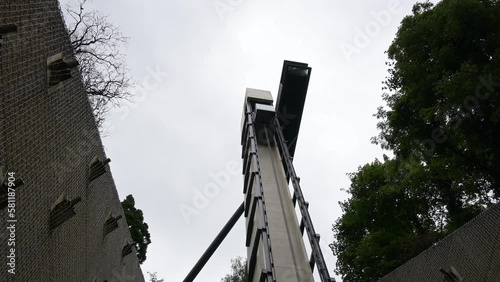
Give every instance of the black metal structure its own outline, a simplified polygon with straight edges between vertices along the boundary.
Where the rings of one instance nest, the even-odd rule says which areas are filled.
[[[183,281],[184,282],[191,282],[194,280],[206,263],[210,258],[224,239],[243,213],[244,208],[244,204],[242,203],[228,221],[213,241],[209,246]]]
[[[306,231],[311,248],[311,256],[309,262],[312,272],[316,264],[319,276],[322,282],[331,282],[336,280],[330,277],[319,243],[320,236],[315,231],[308,209],[309,203],[305,201],[300,185],[300,180],[297,176],[292,162],[293,158],[311,72],[311,68],[306,64],[297,62],[285,61],[283,67],[276,107],[272,110],[272,101],[259,98],[244,101],[244,118],[241,138],[243,165],[244,183],[243,192],[246,196],[244,201],[223,228],[183,281],[192,282],[242,214],[249,216],[247,223],[246,245],[250,250],[251,254],[248,261],[248,280],[253,282],[257,255],[260,249],[264,259],[264,267],[257,281],[264,282],[276,282],[276,279],[266,206],[258,153],[258,144],[266,143],[267,147],[277,145],[287,179],[292,181],[294,194],[291,200],[294,206],[298,204],[301,215],[300,230],[302,234]],[[254,229],[254,218],[258,217],[258,227]]]
[[[284,61],[280,82],[278,96],[275,109],[277,117],[280,121],[284,138],[288,145],[289,155],[293,157],[295,150],[303,112],[309,82],[312,69],[307,64],[303,63],[288,61]]]
[[[320,235],[316,233],[308,210],[309,203],[304,198],[300,185],[300,181],[296,174],[294,167],[292,163],[292,159],[287,148],[283,133],[282,133],[278,119],[276,117],[274,125],[274,130],[278,145],[279,150],[283,160],[286,165],[286,170],[287,176],[292,182],[294,190],[294,198],[298,204],[302,217],[300,226],[301,231],[305,229],[306,233],[307,233],[312,252],[311,254],[310,263],[311,269],[314,270],[314,265],[317,264],[318,273],[322,282],[327,282],[336,281],[330,277],[319,243]]]
[[[321,282],[330,282],[335,280],[330,277],[319,243],[320,235],[316,233],[308,210],[309,203],[304,198],[300,185],[300,179],[296,174],[293,164],[293,158],[295,150],[309,82],[312,69],[307,64],[289,61],[284,61],[276,107],[276,116],[272,126],[272,131],[274,132],[283,165],[287,178],[292,181],[294,193],[292,199],[294,206],[297,202],[302,218],[300,224],[300,228],[301,232],[306,231],[312,251],[310,261],[310,266],[313,271],[316,263]]]

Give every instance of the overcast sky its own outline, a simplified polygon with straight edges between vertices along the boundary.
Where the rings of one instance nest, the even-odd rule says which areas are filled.
[[[236,164],[241,168],[240,125],[245,89],[249,87],[271,91],[275,100],[284,59],[308,63],[312,71],[294,162],[310,212],[316,230],[321,236],[321,246],[332,276],[335,268],[335,258],[327,245],[333,241],[332,224],[342,214],[337,202],[346,199],[347,193],[340,191],[351,183],[345,173],[356,171],[358,166],[382,157],[384,152],[377,146],[370,143],[370,137],[377,135],[375,113],[378,106],[383,105],[381,83],[387,74],[385,51],[390,44],[403,17],[411,13],[413,1],[320,1],[208,0],[202,1],[116,0],[94,1],[86,9],[99,9],[131,39],[125,51],[130,73],[144,88],[135,90],[135,103],[124,103],[122,108],[112,111],[107,124],[109,135],[103,139],[107,155],[112,159],[111,169],[121,199],[132,193],[136,200],[136,207],[142,209],[151,234],[152,242],[148,247],[147,260],[141,267],[147,279],[147,272],[155,272],[166,281],[181,281],[242,201],[242,174],[227,167]],[[246,255],[243,218],[238,223],[199,275],[196,281],[218,281],[230,270],[230,259]],[[204,202],[199,200],[194,205],[193,201],[211,182],[221,188]],[[217,183],[212,175],[230,174],[230,183]],[[183,214],[180,209],[194,208],[197,213]],[[76,0],[62,0],[61,7]]]

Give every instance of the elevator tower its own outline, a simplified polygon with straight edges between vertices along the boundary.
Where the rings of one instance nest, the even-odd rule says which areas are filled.
[[[314,281],[313,274],[315,264],[322,282],[331,281],[319,244],[319,236],[315,231],[308,210],[308,204],[304,199],[300,185],[300,181],[295,172],[292,161],[294,154],[311,71],[307,64],[285,61],[283,67],[277,101],[275,107],[270,91],[247,88],[245,96],[241,126],[241,137],[244,183],[244,214],[246,221],[247,268],[250,282],[261,281],[274,281],[301,282]],[[303,236],[305,230],[311,247],[311,257],[307,256]],[[296,204],[300,212],[300,224],[295,211]],[[293,197],[290,192],[289,184],[292,185]]]
[[[294,154],[311,71],[307,64],[285,61],[280,81],[277,101],[275,107],[270,91],[246,88],[241,125],[241,137],[244,183],[244,200],[187,275],[183,282],[192,282],[230,231],[243,213],[246,221],[246,237],[248,282],[314,282],[313,273],[316,266],[321,282],[335,282],[329,275],[319,243],[320,236],[315,231],[308,210],[309,203],[305,201],[292,161]],[[312,249],[308,258],[303,238],[303,232],[307,233],[307,241]],[[300,224],[295,211],[297,205],[300,212]],[[293,197],[288,186],[291,185]]]

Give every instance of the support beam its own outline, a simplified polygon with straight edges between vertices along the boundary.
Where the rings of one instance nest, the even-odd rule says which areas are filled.
[[[194,281],[194,280],[206,263],[210,258],[224,239],[243,213],[244,209],[244,204],[242,203],[235,212],[210,245],[200,258],[198,261],[182,282],[190,282]]]

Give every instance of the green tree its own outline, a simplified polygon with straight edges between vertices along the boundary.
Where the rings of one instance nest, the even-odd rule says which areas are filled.
[[[231,273],[226,275],[225,277],[221,279],[221,282],[247,282],[246,261],[247,260],[240,257],[238,257],[234,259],[231,259]]]
[[[148,230],[148,224],[144,222],[144,218],[142,210],[135,208],[135,201],[132,195],[128,195],[122,202],[122,207],[124,211],[126,219],[135,247],[137,251],[137,255],[138,259],[141,264],[146,260],[146,254],[148,245],[151,243],[150,234]]]
[[[412,15],[404,18],[394,39],[387,52],[389,59],[389,74],[384,84],[386,106],[378,108],[377,117],[380,134],[371,141],[396,154],[393,159],[384,158],[384,162],[376,161],[359,168],[357,172],[350,174],[351,184],[349,189],[350,199],[340,203],[343,214],[332,227],[336,238],[331,247],[338,260],[336,271],[346,281],[374,281],[388,273],[462,225],[500,199],[500,98],[500,2],[492,0],[444,0],[435,5],[428,2],[414,4]]]
[[[455,228],[462,225],[478,212],[465,209],[467,203],[478,202],[483,209],[500,197],[500,136],[498,132],[500,117],[499,97],[500,75],[500,3],[492,0],[444,0],[434,7],[429,3],[417,3],[413,9],[413,15],[404,18],[395,39],[387,51],[390,61],[389,76],[385,82],[385,89],[390,91],[383,95],[388,107],[378,109],[380,135],[373,140],[384,148],[393,150],[398,158],[417,158],[440,176],[439,192],[447,206],[450,222]]]
[[[435,204],[431,195],[434,188],[433,180],[427,178],[427,171],[417,163],[390,160],[384,156],[385,163],[376,160],[372,163],[359,168],[357,172],[349,174],[351,183],[348,193],[352,196],[348,200],[339,203],[343,212],[343,216],[337,220],[333,228],[337,240],[330,246],[337,257],[337,274],[342,275],[344,281],[375,281],[430,246],[434,242],[445,234],[443,212],[443,206]]]

